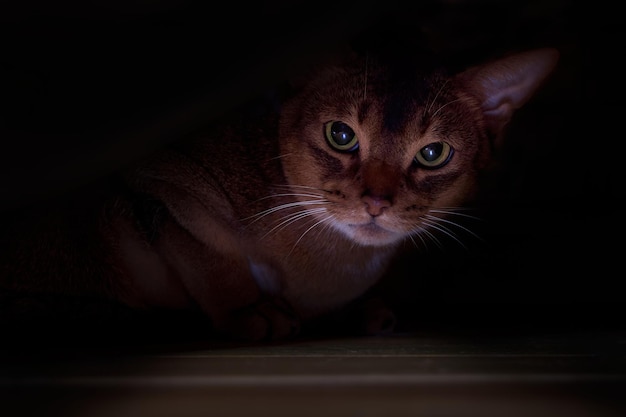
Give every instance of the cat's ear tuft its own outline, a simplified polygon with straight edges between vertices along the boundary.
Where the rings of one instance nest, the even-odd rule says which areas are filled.
[[[543,48],[520,53],[497,60],[482,66],[471,68],[460,75],[470,83],[471,88],[481,101],[483,111],[489,130],[497,137],[513,115],[514,111],[524,105],[533,95],[554,69],[559,58],[558,50],[551,48]]]

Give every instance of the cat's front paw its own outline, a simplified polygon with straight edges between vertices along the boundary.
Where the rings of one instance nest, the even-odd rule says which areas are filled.
[[[252,305],[236,310],[222,323],[218,325],[219,330],[231,337],[238,340],[257,342],[258,341],[266,341],[287,339],[296,336],[300,331],[300,321],[288,303],[281,298],[273,297],[264,297]]]
[[[360,314],[362,331],[365,335],[374,336],[380,336],[392,334],[395,330],[397,322],[396,315],[381,298],[373,297],[363,301]]]

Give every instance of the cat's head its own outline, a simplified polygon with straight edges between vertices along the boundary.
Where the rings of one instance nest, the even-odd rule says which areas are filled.
[[[447,210],[460,206],[473,191],[479,171],[489,160],[493,144],[514,112],[528,100],[556,65],[558,54],[554,49],[540,49],[513,55],[451,75],[438,71],[423,72],[413,63],[367,56],[322,72],[296,97],[285,105],[281,121],[281,150],[284,172],[293,190],[299,192],[301,201],[316,201],[314,218],[359,244],[378,246],[391,244],[433,226]]]

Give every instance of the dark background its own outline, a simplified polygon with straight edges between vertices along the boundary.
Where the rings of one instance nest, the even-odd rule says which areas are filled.
[[[487,179],[478,207],[484,221],[468,223],[485,241],[460,233],[467,250],[451,240],[447,249],[429,248],[427,258],[405,257],[398,272],[402,286],[395,282],[390,291],[406,311],[406,318],[427,321],[436,317],[461,324],[478,317],[502,324],[510,321],[558,325],[619,326],[626,302],[622,292],[624,243],[623,129],[625,111],[622,54],[625,27],[613,2],[577,2],[565,0],[504,1],[434,0],[406,4],[394,1],[238,2],[217,3],[167,0],[152,2],[136,1],[36,2],[28,0],[0,5],[0,208],[7,217],[27,206],[72,191],[117,170],[210,121],[336,52],[363,30],[385,24],[406,33],[423,33],[434,50],[453,67],[477,63],[506,52],[544,46],[557,47],[562,54],[558,69],[538,95],[514,116],[497,174]]]

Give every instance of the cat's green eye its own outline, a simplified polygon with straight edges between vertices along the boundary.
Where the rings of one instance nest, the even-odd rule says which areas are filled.
[[[453,152],[453,148],[446,142],[434,142],[425,146],[419,150],[414,159],[417,164],[425,168],[435,169],[444,165],[451,159]]]
[[[340,121],[332,121],[325,123],[324,128],[325,137],[331,147],[339,151],[346,152],[350,152],[355,151],[358,147],[358,139],[353,129],[348,125]]]

